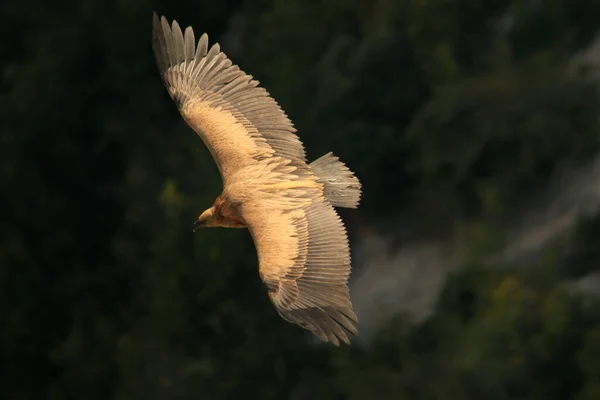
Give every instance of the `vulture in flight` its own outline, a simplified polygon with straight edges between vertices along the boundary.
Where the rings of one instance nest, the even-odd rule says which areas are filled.
[[[203,141],[213,156],[222,178],[223,190],[212,206],[202,213],[194,224],[195,227],[249,228],[257,251],[260,277],[267,288],[269,297],[281,317],[310,331],[324,341],[339,345],[340,341],[350,344],[350,334],[357,336],[357,318],[354,312],[347,285],[351,269],[349,245],[345,226],[333,207],[357,208],[361,194],[361,184],[352,172],[330,152],[311,163],[307,163],[305,151],[293,125],[278,104],[258,82],[234,65],[216,43],[209,47],[207,34],[202,34],[197,43],[191,26],[183,32],[176,20],[170,25],[164,16],[160,18],[154,12],[153,23],[153,49],[162,80],[184,119]]]

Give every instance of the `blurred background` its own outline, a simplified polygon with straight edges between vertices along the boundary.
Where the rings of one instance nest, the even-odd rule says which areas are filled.
[[[234,0],[169,2],[165,0],[3,0],[0,9],[0,399],[52,399],[318,399],[503,400],[600,399],[600,106],[597,82],[600,77],[600,0]],[[331,150],[354,170],[363,183],[364,197],[359,210],[339,210],[349,229],[354,267],[350,284],[362,335],[351,347],[324,345],[277,315],[259,278],[255,248],[246,230],[217,229],[192,233],[192,223],[222,190],[218,170],[203,143],[183,121],[161,82],[150,47],[153,10],[220,43],[227,56],[266,87],[293,120],[312,160]]]

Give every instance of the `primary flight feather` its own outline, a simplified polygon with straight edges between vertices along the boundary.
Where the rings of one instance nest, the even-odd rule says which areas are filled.
[[[361,183],[346,166],[329,152],[308,165],[303,145],[292,123],[277,103],[258,82],[235,66],[215,43],[209,48],[207,35],[203,34],[197,43],[192,28],[188,26],[183,33],[176,20],[170,25],[167,19],[153,14],[153,48],[163,82],[186,122],[201,138],[213,156],[222,177],[223,189],[212,207],[203,212],[195,223],[195,226],[248,228],[257,249],[260,276],[267,288],[271,301],[284,319],[311,331],[321,339],[339,346],[339,340],[350,343],[350,334],[357,335],[357,318],[354,312],[347,284],[352,269],[347,234],[343,223],[333,207],[357,208],[361,194]]]

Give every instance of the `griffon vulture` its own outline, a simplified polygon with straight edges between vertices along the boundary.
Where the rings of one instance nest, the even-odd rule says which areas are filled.
[[[310,331],[324,341],[339,345],[339,339],[350,344],[349,333],[357,335],[357,318],[354,312],[347,284],[352,269],[346,229],[333,207],[357,208],[361,194],[361,184],[352,172],[330,152],[311,163],[307,163],[303,146],[292,123],[276,102],[258,82],[234,65],[216,44],[209,47],[207,34],[203,34],[196,44],[193,28],[187,27],[183,33],[176,20],[170,25],[164,16],[159,19],[155,12],[153,19],[153,49],[163,82],[185,121],[201,138],[213,156],[222,178],[223,190],[212,206],[201,214],[195,223],[195,227],[215,227],[248,228],[257,250],[260,276],[268,290],[268,295],[281,317]]]

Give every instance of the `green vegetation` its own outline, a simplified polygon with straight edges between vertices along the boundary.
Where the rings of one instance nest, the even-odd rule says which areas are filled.
[[[545,182],[553,168],[562,161],[585,162],[600,149],[597,88],[581,74],[567,73],[570,56],[590,43],[597,29],[600,1],[554,0],[540,4],[526,0],[301,1],[294,0],[166,2],[162,1],[31,1],[3,5],[0,77],[0,322],[0,397],[8,399],[190,399],[287,398],[300,380],[310,382],[308,398],[341,399],[544,399],[590,400],[600,398],[600,303],[561,291],[560,280],[597,269],[600,218],[584,221],[568,239],[569,257],[545,257],[529,268],[486,269],[482,259],[504,235],[497,223],[518,209],[521,200]],[[429,234],[454,229],[461,232],[465,266],[448,279],[433,316],[419,325],[402,315],[383,327],[370,347],[314,346],[304,331],[281,320],[272,307],[259,278],[254,247],[246,231],[221,229],[192,235],[191,223],[220,191],[220,178],[209,153],[180,117],[161,83],[151,50],[151,18],[153,10],[222,42],[228,55],[268,89],[296,123],[311,160],[330,150],[350,165],[365,185],[364,203],[356,213],[363,219],[381,220],[402,210],[415,210]]]

